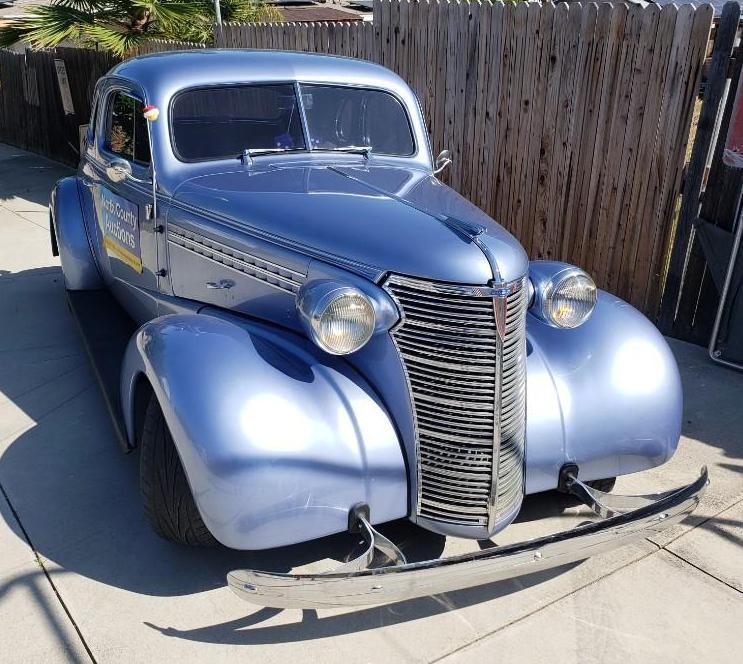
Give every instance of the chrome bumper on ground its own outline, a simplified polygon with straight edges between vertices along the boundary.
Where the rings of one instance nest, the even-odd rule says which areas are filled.
[[[579,526],[573,529],[524,542],[436,560],[408,563],[395,545],[379,533],[362,516],[359,523],[369,546],[362,556],[332,571],[318,574],[295,574],[271,573],[254,570],[234,570],[227,575],[228,585],[244,600],[263,606],[281,608],[325,608],[390,603],[472,587],[565,565],[652,535],[681,520],[695,509],[708,483],[707,469],[702,468],[698,479],[686,486],[652,496],[623,496],[600,492],[571,477],[567,488],[605,520]],[[364,569],[373,560],[375,548],[393,563],[389,566]]]

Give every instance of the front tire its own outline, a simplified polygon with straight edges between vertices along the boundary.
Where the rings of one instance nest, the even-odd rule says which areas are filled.
[[[164,539],[191,546],[214,546],[218,544],[202,520],[196,505],[175,445],[157,399],[153,393],[146,410],[140,445],[140,489],[146,518],[155,532]]]

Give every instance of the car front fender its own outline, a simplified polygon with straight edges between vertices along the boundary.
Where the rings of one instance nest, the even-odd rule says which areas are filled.
[[[209,309],[206,313],[164,316],[144,324],[130,341],[122,368],[122,403],[129,440],[134,443],[134,392],[140,376],[144,373],[158,398],[204,522],[219,542],[236,549],[264,549],[303,541],[347,530],[349,509],[359,502],[370,505],[372,521],[379,523],[406,516],[408,509],[407,476],[397,432],[382,404],[364,380],[342,360],[319,354],[303,338]]]
[[[553,328],[531,315],[527,319],[527,494],[556,488],[562,464],[577,463],[582,481],[606,478],[637,472],[665,463],[675,451],[680,437],[682,416],[682,390],[677,364],[666,341],[653,324],[638,311],[620,299],[601,291],[593,315],[581,326],[571,330]]]
[[[52,191],[50,199],[50,209],[52,228],[52,252],[57,251],[60,257],[66,288],[73,291],[99,289],[104,286],[91,247],[84,220],[77,177],[71,176],[59,180]]]

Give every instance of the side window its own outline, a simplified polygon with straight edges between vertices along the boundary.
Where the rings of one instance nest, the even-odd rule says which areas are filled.
[[[127,160],[146,165],[150,163],[150,158],[147,122],[142,114],[143,108],[142,102],[120,91],[116,91],[110,96],[106,137],[106,149],[111,152]]]

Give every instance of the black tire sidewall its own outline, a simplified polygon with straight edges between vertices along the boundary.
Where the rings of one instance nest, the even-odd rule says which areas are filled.
[[[214,546],[218,543],[204,523],[195,502],[175,444],[157,398],[153,393],[147,406],[140,441],[140,491],[146,519],[157,534],[165,539],[192,546]]]

